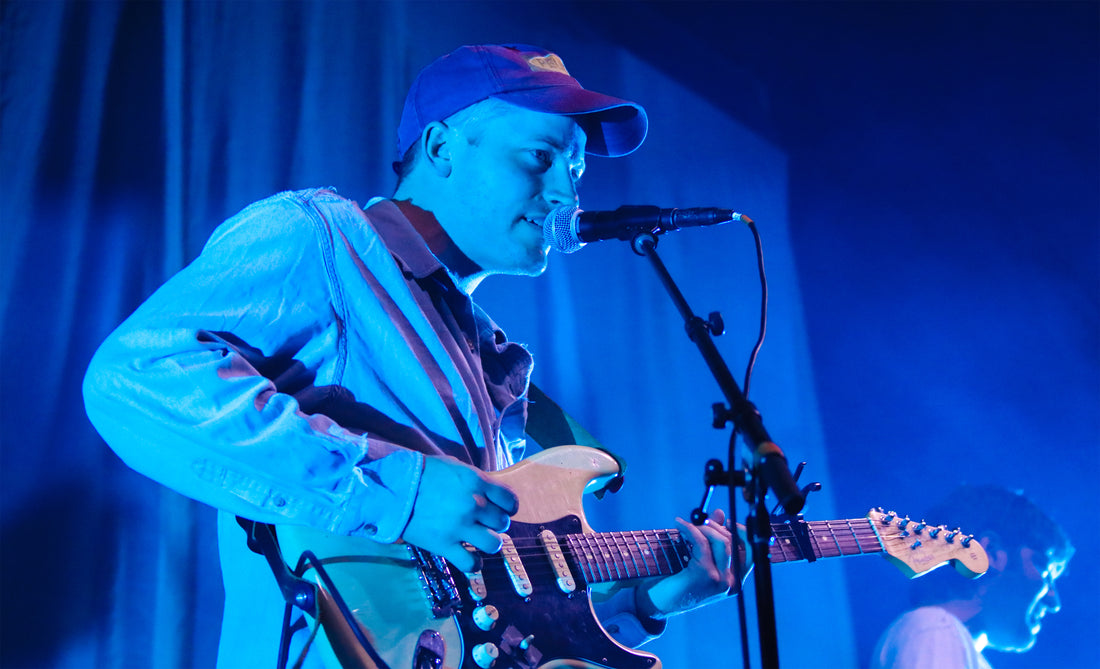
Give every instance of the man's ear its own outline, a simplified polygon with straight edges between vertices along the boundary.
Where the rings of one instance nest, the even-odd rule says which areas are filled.
[[[420,149],[425,162],[438,176],[445,177],[451,173],[452,167],[452,143],[455,138],[453,130],[443,122],[437,121],[428,124],[422,134],[420,140]]]
[[[1007,565],[1009,557],[1004,543],[996,532],[988,531],[981,535],[979,540],[981,544],[986,551],[989,561],[990,569],[998,573],[1003,572]]]

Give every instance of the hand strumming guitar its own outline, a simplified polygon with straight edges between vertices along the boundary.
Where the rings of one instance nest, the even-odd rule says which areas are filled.
[[[517,496],[506,487],[491,481],[483,472],[452,457],[426,456],[418,492],[410,519],[402,536],[405,541],[447,559],[460,570],[470,572],[480,569],[480,559],[463,544],[467,544],[486,553],[495,553],[501,549],[501,534],[510,527],[510,516],[518,510]]]

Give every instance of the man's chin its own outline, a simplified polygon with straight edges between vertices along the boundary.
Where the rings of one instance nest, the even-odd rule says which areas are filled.
[[[521,275],[534,277],[539,276],[546,271],[548,263],[544,260],[543,262],[529,267],[517,273]]]
[[[531,254],[528,258],[528,262],[520,269],[514,273],[526,276],[538,276],[545,272],[548,266],[549,249],[545,247]]]
[[[1007,641],[1001,645],[990,642],[990,648],[1001,652],[1012,653],[1023,653],[1028,651],[1035,645],[1040,628],[1040,625],[1032,627],[1029,634],[1024,638]]]

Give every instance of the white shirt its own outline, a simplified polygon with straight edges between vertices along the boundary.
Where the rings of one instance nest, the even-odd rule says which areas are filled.
[[[871,669],[991,669],[990,664],[976,647],[970,632],[961,621],[947,610],[934,606],[927,606],[910,611],[896,619],[880,638],[870,663]]]

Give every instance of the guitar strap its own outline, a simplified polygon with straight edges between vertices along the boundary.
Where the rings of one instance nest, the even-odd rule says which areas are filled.
[[[358,626],[351,611],[325,571],[319,559],[310,551],[303,552],[296,569],[292,572],[279,546],[274,525],[257,522],[237,516],[237,522],[247,534],[249,549],[265,558],[274,575],[285,601],[285,606],[276,669],[285,669],[289,659],[290,641],[293,634],[309,624],[304,616],[291,623],[292,611],[296,608],[308,613],[315,621],[294,665],[294,669],[299,669],[322,626],[328,631],[330,644],[342,666],[366,669],[390,669]],[[314,569],[324,584],[325,589],[301,576],[306,564]],[[347,626],[330,629],[328,621],[342,621]],[[365,660],[351,648],[360,648],[370,658]]]
[[[595,448],[603,451],[614,458],[619,466],[619,474],[594,493],[600,500],[608,492],[617,492],[622,486],[626,469],[626,462],[623,458],[607,449],[589,432],[534,383],[529,383],[526,432],[543,450],[555,446],[575,444]]]
[[[318,586],[291,571],[281,552],[275,532],[274,526],[237,516],[236,521],[246,533],[248,548],[266,559],[286,603],[284,613],[277,664],[277,669],[285,669],[289,658],[290,638],[292,634],[306,625],[304,616],[292,624],[290,620],[292,611],[296,607],[309,613],[319,620],[320,615],[317,606],[319,591]],[[311,645],[318,629],[319,625],[314,628],[302,652],[302,656]],[[302,657],[294,666],[300,665]]]

